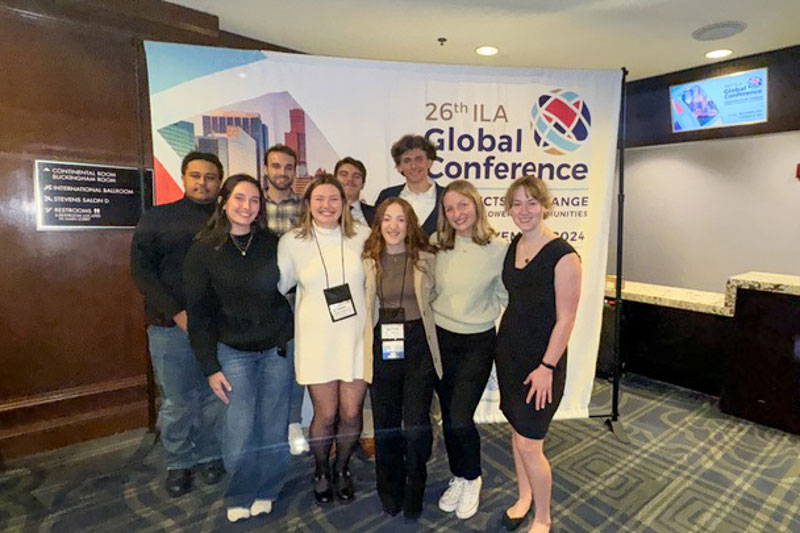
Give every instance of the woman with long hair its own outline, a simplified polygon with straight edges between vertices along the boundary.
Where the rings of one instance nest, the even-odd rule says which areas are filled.
[[[232,522],[269,512],[281,489],[288,462],[285,438],[289,412],[288,399],[292,381],[291,366],[285,355],[292,342],[292,315],[287,301],[278,291],[277,237],[265,228],[263,195],[259,183],[251,176],[240,174],[229,177],[224,183],[213,213],[204,229],[196,237],[184,261],[184,273],[190,342],[213,392],[225,405],[222,438],[223,463],[230,476],[230,482],[224,497],[228,520]]]
[[[502,410],[512,427],[512,448],[518,487],[518,499],[504,514],[502,520],[508,530],[519,528],[533,504],[535,512],[529,532],[546,533],[551,526],[550,503],[552,478],[550,466],[543,452],[543,440],[563,395],[566,376],[566,348],[575,320],[580,293],[581,277],[580,259],[572,246],[544,225],[552,205],[545,183],[533,176],[525,176],[514,181],[505,195],[505,207],[521,232],[513,240],[504,261],[502,278],[509,295],[509,303],[501,322],[497,340],[496,363]]]
[[[430,301],[434,298],[434,254],[410,204],[402,199],[393,196],[378,205],[371,234],[365,244],[363,256],[366,279],[367,322],[365,332],[365,349],[372,351],[373,379],[370,389],[375,430],[377,491],[385,512],[393,516],[402,510],[407,519],[416,519],[420,516],[427,474],[426,464],[431,455],[432,435],[429,413],[435,381],[443,374]]]
[[[454,512],[459,519],[468,519],[478,511],[481,484],[480,439],[473,417],[492,369],[495,344],[495,322],[507,300],[507,294],[499,276],[507,245],[489,225],[482,199],[476,188],[464,179],[449,183],[439,202],[438,232],[432,237],[437,247],[435,278],[437,297],[432,304],[444,374],[435,387],[440,400],[445,441],[452,477],[448,487],[439,500],[440,510]]]
[[[314,500],[323,505],[332,502],[335,497],[344,502],[352,501],[356,495],[349,469],[349,460],[362,430],[362,406],[367,387],[372,377],[371,357],[364,347],[364,328],[366,323],[365,278],[361,254],[370,229],[354,223],[346,204],[345,192],[337,179],[330,174],[321,174],[314,178],[305,190],[301,217],[296,228],[281,236],[278,251],[278,257],[281,275],[280,290],[285,293],[296,285],[295,322],[296,326],[295,363],[296,381],[302,385],[307,385],[314,411],[309,431],[311,449],[315,459]],[[336,443],[336,458],[331,468],[330,453],[334,439]]]

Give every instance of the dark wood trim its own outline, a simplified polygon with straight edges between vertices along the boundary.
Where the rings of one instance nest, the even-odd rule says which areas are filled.
[[[0,464],[5,460],[53,449],[110,435],[115,433],[146,426],[147,401],[142,400],[110,407],[81,412],[71,416],[52,420],[48,420],[15,427],[10,430],[0,431]]]
[[[147,381],[145,374],[113,381],[94,383],[88,385],[53,391],[41,394],[22,397],[0,402],[0,413],[29,408],[81,398],[129,389],[146,387]]]

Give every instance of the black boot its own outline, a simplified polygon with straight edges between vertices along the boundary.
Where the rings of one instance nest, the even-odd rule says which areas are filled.
[[[337,498],[344,503],[349,503],[354,500],[355,494],[354,485],[349,470],[345,470],[341,472],[334,473],[334,481],[333,483]]]
[[[191,470],[187,469],[169,469],[166,476],[165,487],[168,493],[172,497],[178,497],[190,492],[192,483]]]
[[[314,497],[317,503],[323,505],[330,504],[334,498],[334,493],[333,486],[330,479],[330,476],[326,474],[315,475],[313,482],[313,489]]]
[[[217,459],[198,465],[201,478],[206,485],[213,485],[219,482],[224,475],[225,471],[222,460]]]

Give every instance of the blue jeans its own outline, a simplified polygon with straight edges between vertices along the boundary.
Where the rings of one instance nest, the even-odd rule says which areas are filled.
[[[220,343],[218,347],[218,359],[224,375],[233,389],[227,393],[229,403],[225,410],[222,437],[223,460],[231,481],[225,495],[225,507],[249,507],[255,499],[276,500],[282,487],[288,464],[288,449],[286,434],[288,424],[290,388],[293,382],[289,358],[278,356],[276,348],[258,352],[244,352]],[[291,340],[287,346],[287,352],[291,354],[292,344]]]
[[[188,335],[176,327],[151,326],[147,328],[149,349],[156,380],[160,390],[161,402],[158,418],[159,436],[165,450],[167,469],[188,469],[198,463],[203,463],[221,458],[221,451],[218,437],[222,412],[222,407],[210,388],[191,349]]]

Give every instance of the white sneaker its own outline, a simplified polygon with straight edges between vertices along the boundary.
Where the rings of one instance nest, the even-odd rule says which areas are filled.
[[[296,456],[304,453],[310,451],[310,447],[304,435],[300,424],[297,423],[293,423],[288,425],[288,441],[291,454]]]
[[[268,514],[271,512],[273,503],[271,500],[265,499],[256,499],[251,506],[249,510],[250,516],[254,517],[263,514]]]
[[[479,504],[479,495],[482,484],[482,480],[480,476],[473,480],[464,480],[463,485],[463,489],[456,510],[456,516],[460,519],[465,520],[470,518],[476,514]]]
[[[227,520],[232,523],[242,520],[250,518],[251,514],[250,509],[246,507],[227,507]]]
[[[441,510],[447,512],[455,511],[458,507],[466,480],[460,477],[453,477],[449,482],[449,486],[439,499],[438,505]]]

